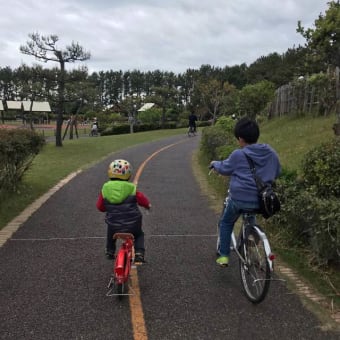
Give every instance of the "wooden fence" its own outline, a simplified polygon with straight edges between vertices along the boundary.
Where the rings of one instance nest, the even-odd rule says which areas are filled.
[[[313,85],[304,77],[300,77],[297,81],[282,86],[276,90],[274,99],[270,105],[268,113],[270,118],[290,114],[301,114],[326,115],[334,111],[338,114],[338,121],[340,124],[340,98],[339,75],[339,67],[336,68],[328,72],[327,75],[329,79],[327,86],[327,88]]]

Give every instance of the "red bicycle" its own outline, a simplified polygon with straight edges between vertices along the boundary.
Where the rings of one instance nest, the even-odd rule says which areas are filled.
[[[121,240],[122,242],[115,259],[114,264],[112,275],[109,282],[108,287],[110,290],[107,294],[107,296],[111,296],[116,295],[120,298],[125,295],[128,295],[130,275],[131,266],[134,260],[134,238],[133,234],[129,233],[117,233],[112,236],[116,240]]]

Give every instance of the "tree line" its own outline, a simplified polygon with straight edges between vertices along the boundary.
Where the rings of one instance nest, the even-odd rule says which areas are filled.
[[[217,67],[209,65],[203,65],[198,69],[189,69],[185,72],[180,74],[159,70],[144,72],[138,70],[126,71],[104,71],[89,73],[86,67],[70,71],[65,71],[65,113],[74,113],[78,110],[82,113],[99,111],[108,109],[112,111],[126,113],[132,100],[137,104],[152,101],[161,102],[167,101],[170,107],[180,108],[187,107],[198,110],[202,119],[208,119],[215,115],[227,113],[223,107],[224,99],[248,85],[253,85],[264,81],[272,83],[274,89],[288,82],[293,78],[305,74],[310,71],[310,67],[305,67],[302,61],[306,54],[306,47],[289,48],[285,54],[272,53],[259,58],[252,64],[248,66],[244,63],[240,65]],[[50,102],[54,112],[58,101],[58,88],[57,79],[60,72],[58,68],[47,69],[39,65],[31,66],[23,65],[13,70],[9,67],[0,67],[0,97],[4,100],[45,100]],[[318,72],[321,68],[315,67],[312,72]]]

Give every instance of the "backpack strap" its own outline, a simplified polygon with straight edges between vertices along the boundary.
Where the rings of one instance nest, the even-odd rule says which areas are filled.
[[[255,180],[256,185],[259,191],[265,186],[261,178],[256,175],[256,171],[255,167],[254,162],[250,156],[249,156],[244,152],[243,152],[247,160],[251,171]]]

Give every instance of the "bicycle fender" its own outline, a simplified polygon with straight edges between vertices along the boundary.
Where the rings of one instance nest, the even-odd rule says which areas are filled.
[[[114,270],[116,278],[117,277],[124,277],[125,261],[125,257],[126,255],[124,251],[119,251],[116,258]]]

